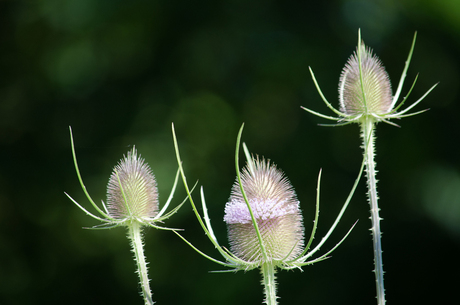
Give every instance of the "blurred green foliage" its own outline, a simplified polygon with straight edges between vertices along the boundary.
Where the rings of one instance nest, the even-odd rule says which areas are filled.
[[[246,123],[243,139],[252,151],[273,160],[285,172],[296,189],[304,214],[307,236],[313,217],[317,173],[323,167],[322,202],[318,236],[324,234],[334,219],[355,179],[362,158],[357,126],[330,128],[316,126],[322,120],[300,110],[301,105],[324,113],[328,111],[315,90],[307,68],[311,65],[328,100],[335,101],[340,71],[356,46],[358,29],[386,66],[395,88],[416,30],[419,35],[406,84],[421,73],[410,100],[414,101],[436,82],[441,83],[417,109],[430,108],[429,112],[403,121],[400,129],[382,124],[377,130],[377,164],[381,202],[385,275],[388,304],[435,304],[442,300],[455,301],[458,282],[453,276],[460,271],[456,260],[460,254],[460,174],[459,149],[460,128],[458,124],[460,69],[460,6],[457,0],[425,1],[406,0],[264,1],[63,0],[17,1],[0,0],[0,304],[142,304],[132,258],[123,228],[97,232],[81,228],[96,225],[64,196],[64,190],[88,208],[72,164],[68,126],[72,125],[82,177],[95,200],[105,199],[105,188],[112,168],[134,144],[156,174],[163,203],[177,172],[170,128],[174,121],[187,176],[204,187],[210,214],[220,243],[226,244],[226,229],[223,220],[223,209],[235,177],[233,158],[237,132],[242,121]],[[375,295],[369,215],[363,182],[340,225],[326,247],[332,247],[357,219],[361,219],[351,235],[330,260],[305,268],[305,272],[280,272],[278,277],[280,304],[373,304]],[[220,269],[197,254],[171,233],[147,228],[145,238],[154,300],[161,304],[261,304],[263,296],[258,272],[214,274],[207,272]],[[218,256],[198,225],[188,204],[164,225],[186,229],[183,234],[205,252]],[[178,203],[186,196],[180,187],[174,200]]]

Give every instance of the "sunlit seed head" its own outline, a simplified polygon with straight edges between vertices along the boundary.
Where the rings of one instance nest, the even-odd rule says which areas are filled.
[[[392,95],[391,86],[388,74],[377,56],[373,54],[371,49],[365,47],[364,42],[360,46],[361,57],[362,83],[360,78],[358,54],[358,50],[350,57],[342,72],[339,83],[339,98],[341,111],[349,115],[372,114],[381,115],[389,112],[392,104]]]
[[[134,147],[119,163],[114,169],[108,182],[107,195],[107,207],[109,215],[116,219],[147,219],[155,217],[158,213],[158,193],[156,181],[151,169],[140,156],[137,156],[137,152]]]
[[[243,187],[258,225],[269,260],[276,261],[295,258],[301,253],[304,243],[304,235],[303,220],[295,192],[289,181],[279,169],[268,161],[258,159],[253,159],[253,173],[247,165],[243,170],[241,176]],[[224,220],[227,224],[229,240],[232,252],[241,259],[251,262],[262,262],[263,256],[247,205],[243,197],[239,184],[235,181],[229,201],[226,205]]]

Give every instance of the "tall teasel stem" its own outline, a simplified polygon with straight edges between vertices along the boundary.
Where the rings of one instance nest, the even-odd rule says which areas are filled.
[[[371,215],[375,270],[378,305],[385,305],[385,294],[383,280],[383,269],[380,222],[376,181],[376,174],[374,158],[375,153],[374,146],[374,127],[379,122],[384,122],[391,125],[399,126],[389,120],[397,118],[399,119],[419,114],[427,110],[407,113],[414,107],[422,101],[437,85],[432,86],[421,98],[403,110],[398,111],[407,99],[415,84],[415,81],[407,94],[397,106],[415,45],[416,35],[415,35],[395,94],[393,97],[389,77],[381,61],[364,43],[361,38],[361,32],[358,30],[358,44],[355,53],[350,57],[341,74],[339,84],[339,97],[340,111],[334,108],[330,102],[326,99],[319,86],[311,69],[310,70],[314,83],[321,97],[327,106],[338,116],[336,117],[322,114],[304,107],[303,109],[317,116],[338,122],[335,126],[356,123],[360,124],[362,133],[364,153],[364,160],[366,168],[369,201]]]
[[[374,159],[375,153],[375,149],[374,145],[375,139],[375,120],[371,117],[367,117],[361,124],[361,128],[363,141],[364,157],[365,158],[368,193],[368,197],[370,208],[372,226],[370,230],[371,230],[373,238],[374,264],[375,268],[374,270],[376,282],[376,287],[378,304],[381,305],[385,304],[385,293],[384,289],[382,252],[381,237],[380,220],[378,202],[376,171],[376,164]]]
[[[128,237],[131,242],[132,250],[134,254],[141,285],[143,298],[146,305],[155,304],[152,300],[152,294],[150,289],[146,262],[143,250],[143,243],[141,230],[143,226],[148,226],[164,230],[179,230],[156,225],[157,222],[162,222],[178,211],[185,201],[170,211],[165,213],[172,199],[179,177],[179,171],[177,172],[174,184],[168,199],[163,208],[159,211],[159,205],[157,185],[156,180],[150,167],[140,155],[138,156],[135,147],[124,157],[114,169],[110,177],[107,189],[107,203],[102,202],[103,209],[97,206],[87,191],[80,174],[77,162],[74,143],[71,128],[70,130],[71,144],[74,163],[78,179],[83,190],[87,198],[96,210],[101,216],[94,215],[86,209],[66,193],[70,200],[76,204],[80,209],[93,218],[104,223],[91,228],[96,229],[107,229],[122,226],[128,227]]]
[[[144,254],[143,247],[143,243],[141,229],[141,224],[134,220],[128,228],[128,238],[130,239],[132,248],[137,266],[137,272],[139,276],[142,293],[145,305],[149,305],[154,304],[152,298],[152,294],[150,289],[147,269],[147,265]]]
[[[264,286],[265,302],[265,304],[270,305],[274,305],[278,304],[277,301],[276,282],[276,278],[275,274],[276,272],[275,268],[276,266],[270,262],[262,264],[261,268],[262,278],[262,282]]]

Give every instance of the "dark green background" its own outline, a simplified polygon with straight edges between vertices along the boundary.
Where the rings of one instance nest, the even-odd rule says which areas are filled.
[[[300,105],[332,115],[320,99],[307,69],[311,66],[327,98],[337,106],[337,87],[341,69],[356,47],[358,27],[366,43],[380,56],[396,88],[415,30],[419,35],[403,95],[418,72],[420,77],[410,99],[411,103],[437,82],[441,83],[415,110],[430,108],[429,112],[399,121],[401,129],[379,123],[377,130],[377,162],[383,237],[385,280],[388,304],[454,304],[458,298],[460,243],[460,163],[459,158],[460,4],[457,0],[351,1],[268,1],[60,0],[35,1],[0,1],[0,304],[141,304],[135,268],[124,228],[102,231],[82,230],[99,223],[85,215],[64,194],[64,190],[92,211],[79,185],[72,163],[68,127],[72,125],[82,175],[95,201],[105,200],[105,187],[113,166],[134,144],[156,174],[162,202],[167,198],[177,166],[174,155],[170,125],[174,121],[188,178],[204,186],[210,215],[220,242],[227,245],[223,212],[235,175],[233,158],[236,136],[241,123],[246,122],[243,139],[252,151],[273,160],[287,175],[297,191],[305,219],[307,236],[312,228],[317,172],[323,167],[321,212],[316,243],[326,233],[352,186],[362,159],[358,125],[330,128],[317,126],[325,121],[301,110]],[[372,245],[364,179],[340,225],[321,251],[331,248],[358,218],[357,228],[329,260],[298,270],[278,273],[280,304],[375,304]],[[260,304],[263,298],[258,271],[216,274],[208,273],[222,268],[201,257],[169,231],[145,230],[146,250],[154,299],[159,304]],[[218,257],[217,252],[206,238],[188,204],[164,225],[186,229],[182,234],[208,254]],[[178,203],[186,196],[180,184],[173,203]]]

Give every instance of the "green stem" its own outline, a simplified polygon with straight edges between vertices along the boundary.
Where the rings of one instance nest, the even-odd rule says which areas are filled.
[[[375,155],[374,145],[375,139],[374,130],[375,122],[372,117],[368,117],[361,125],[362,133],[366,162],[366,168],[368,192],[368,198],[370,207],[372,227],[371,229],[373,238],[374,260],[377,297],[377,303],[380,305],[385,305],[385,295],[383,277],[383,270],[381,238],[380,222],[381,218],[379,216],[376,173],[374,157]]]
[[[146,262],[143,250],[143,243],[141,233],[141,225],[138,221],[134,221],[127,227],[129,228],[128,237],[131,241],[132,250],[135,255],[135,259],[137,266],[137,272],[139,275],[140,280],[140,284],[142,288],[142,293],[144,300],[145,305],[150,305],[155,303],[152,300],[152,295],[150,289]]]
[[[277,299],[276,292],[275,269],[275,265],[271,263],[263,263],[261,269],[263,280],[265,299],[265,304],[270,305],[274,305],[278,304],[276,300]]]

